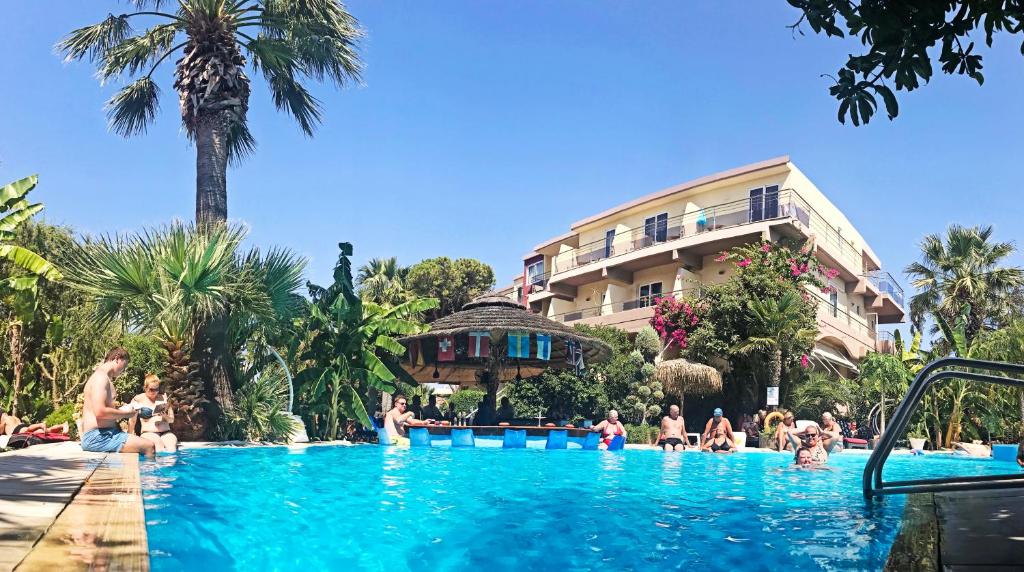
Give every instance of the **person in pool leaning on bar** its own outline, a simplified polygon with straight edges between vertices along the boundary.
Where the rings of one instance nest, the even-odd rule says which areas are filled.
[[[423,426],[429,424],[425,421],[420,421],[415,419],[415,414],[406,410],[408,406],[408,400],[404,395],[400,394],[394,397],[394,406],[386,415],[384,419],[384,428],[391,440],[391,445],[408,445],[409,443],[406,426]]]

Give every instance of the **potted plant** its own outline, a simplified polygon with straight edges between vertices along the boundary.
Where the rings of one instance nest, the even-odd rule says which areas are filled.
[[[927,440],[927,433],[919,426],[915,426],[908,431],[908,440],[909,440],[911,449],[918,450],[923,450],[925,443]]]

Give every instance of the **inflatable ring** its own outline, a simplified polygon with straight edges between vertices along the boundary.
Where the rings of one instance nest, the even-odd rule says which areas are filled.
[[[762,425],[767,428],[769,425],[777,419],[780,421],[784,418],[783,414],[777,411],[774,411],[767,415]]]

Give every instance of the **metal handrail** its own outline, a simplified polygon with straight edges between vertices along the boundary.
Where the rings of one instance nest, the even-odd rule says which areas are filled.
[[[897,439],[905,430],[911,415],[927,389],[937,382],[948,379],[958,379],[991,383],[1008,386],[1024,387],[1024,379],[997,376],[990,373],[978,373],[966,370],[983,371],[1024,375],[1024,365],[959,358],[944,358],[931,363],[918,373],[892,417],[889,425],[869,458],[864,470],[862,483],[864,497],[868,499],[884,495],[924,492],[940,492],[970,490],[982,490],[1024,487],[1024,473],[978,477],[951,477],[884,482],[882,476],[885,461],[891,452]]]

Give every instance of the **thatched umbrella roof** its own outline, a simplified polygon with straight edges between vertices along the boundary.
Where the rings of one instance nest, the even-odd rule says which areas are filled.
[[[657,364],[655,370],[655,378],[663,384],[668,391],[682,395],[704,395],[722,392],[722,377],[718,370],[710,366],[681,359],[672,359],[663,361]]]
[[[418,382],[473,383],[477,381],[477,371],[488,370],[502,380],[512,379],[518,372],[524,377],[541,374],[545,369],[569,367],[566,361],[566,347],[569,340],[580,342],[584,355],[584,363],[589,364],[607,360],[611,354],[611,348],[602,341],[584,336],[574,329],[527,310],[525,306],[504,296],[489,294],[474,299],[460,311],[432,322],[428,332],[399,339],[407,348],[417,344],[420,357],[415,364],[410,362],[411,356],[407,353],[402,365]],[[507,334],[511,332],[531,333],[530,358],[509,358],[507,352]],[[468,357],[469,332],[488,332],[490,336],[490,358]],[[437,339],[442,336],[453,336],[455,340],[455,361],[437,362]],[[536,358],[536,333],[551,336],[550,360]]]

